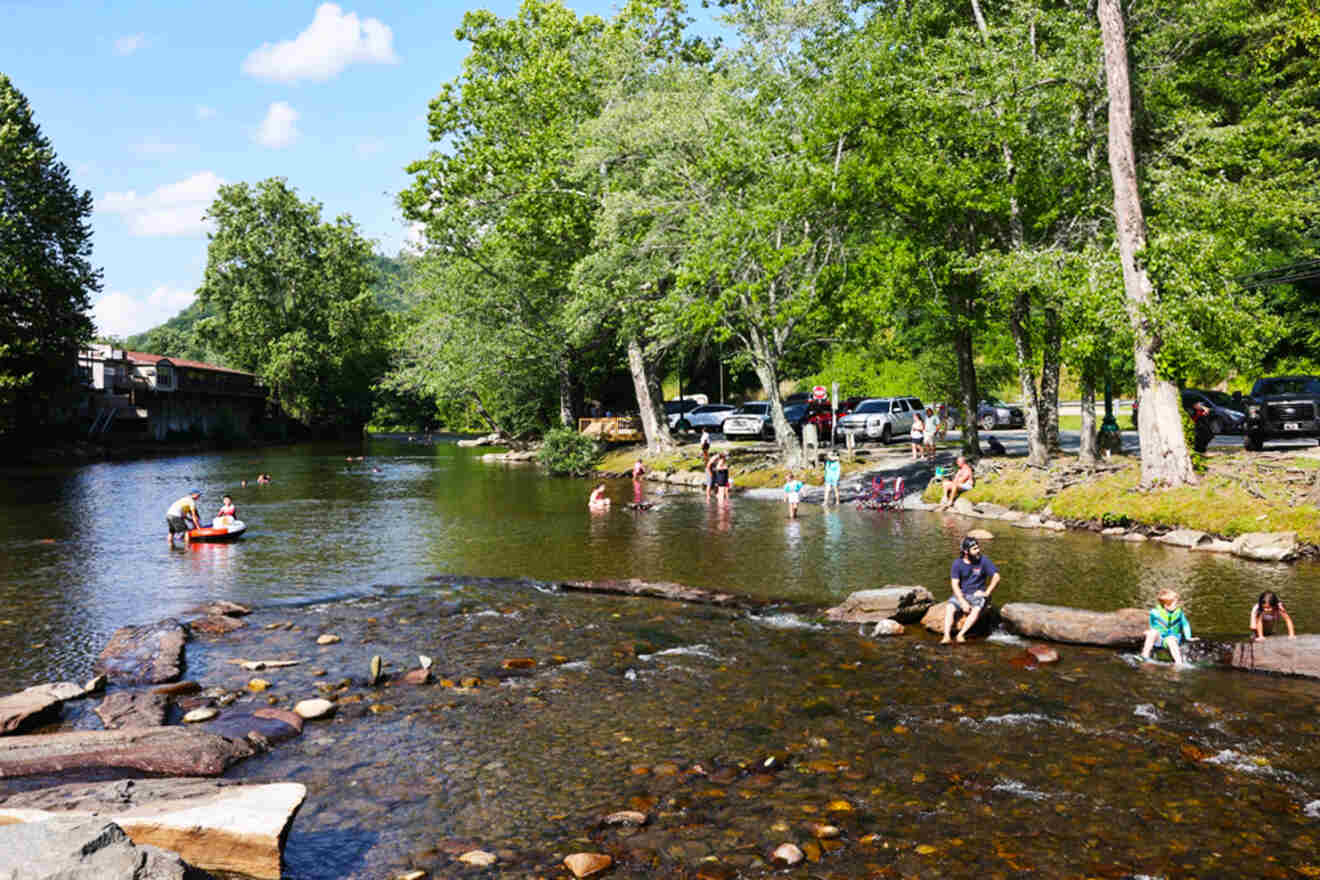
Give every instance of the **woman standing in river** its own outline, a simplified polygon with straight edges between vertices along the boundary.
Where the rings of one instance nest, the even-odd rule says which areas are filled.
[[[714,481],[716,489],[717,501],[727,502],[729,498],[730,479],[727,455],[721,451],[715,459],[714,464]]]

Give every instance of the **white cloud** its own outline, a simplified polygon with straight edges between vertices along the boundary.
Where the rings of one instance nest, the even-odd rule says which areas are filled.
[[[191,304],[196,297],[193,291],[161,284],[147,294],[135,295],[121,291],[109,291],[93,304],[93,319],[99,334],[122,338],[150,329],[163,323]]]
[[[216,117],[217,113],[215,108],[205,105],[197,105],[195,109],[196,120],[203,121]]]
[[[147,45],[145,34],[139,32],[138,34],[128,35],[117,38],[114,42],[114,51],[116,55],[123,56],[127,56],[132,54]]]
[[[96,210],[111,214],[117,214],[124,218],[132,235],[142,237],[180,237],[199,236],[208,232],[209,226],[202,217],[215,198],[218,187],[226,182],[211,171],[204,171],[178,182],[162,186],[146,195],[140,196],[136,191],[108,192],[97,203]]]
[[[266,115],[253,137],[257,143],[271,149],[281,149],[292,145],[297,139],[299,135],[296,125],[299,115],[293,107],[283,101],[271,103]]]
[[[360,20],[355,13],[345,13],[335,3],[324,3],[317,9],[312,24],[292,40],[264,44],[249,54],[242,64],[242,72],[257,78],[287,83],[295,83],[303,80],[322,81],[332,78],[353,63],[396,64],[399,60],[393,49],[391,29],[376,18]]]

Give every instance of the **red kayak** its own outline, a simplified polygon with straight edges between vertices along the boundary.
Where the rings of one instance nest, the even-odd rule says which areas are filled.
[[[230,517],[216,517],[210,527],[192,529],[187,534],[189,541],[229,541],[241,537],[246,530],[246,526],[243,522]]]

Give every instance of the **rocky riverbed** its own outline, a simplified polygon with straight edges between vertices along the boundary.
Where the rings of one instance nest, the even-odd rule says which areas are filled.
[[[212,709],[210,720],[163,729],[228,737],[249,750],[223,773],[226,783],[293,783],[307,793],[288,833],[283,876],[297,880],[417,876],[567,877],[607,862],[564,861],[574,855],[608,856],[610,877],[767,877],[801,854],[803,877],[1290,876],[1316,868],[1314,837],[1320,810],[1320,759],[1315,746],[1320,695],[1312,681],[1254,676],[1248,688],[1238,671],[1142,666],[1111,648],[1057,645],[1058,662],[1045,663],[1013,635],[949,649],[915,626],[903,638],[875,639],[857,629],[768,605],[568,592],[532,582],[443,577],[369,598],[261,609],[219,632],[193,632],[181,675],[198,686],[169,685],[167,721]],[[71,699],[26,739],[103,728],[92,697]],[[94,772],[0,778],[0,795],[11,801]],[[295,708],[317,698],[334,707],[318,719],[302,720]],[[110,694],[150,692],[163,686],[110,683]]]

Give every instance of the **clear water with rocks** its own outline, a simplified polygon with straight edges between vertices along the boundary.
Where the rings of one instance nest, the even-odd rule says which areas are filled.
[[[377,441],[365,448],[306,447],[8,474],[0,499],[5,538],[0,556],[0,690],[85,674],[113,628],[177,613],[204,598],[230,598],[260,607],[242,631],[189,644],[187,677],[239,692],[250,675],[225,661],[238,657],[298,657],[304,664],[263,673],[273,687],[238,704],[284,706],[329,691],[341,704],[333,720],[308,722],[303,735],[229,771],[235,778],[299,780],[310,789],[286,848],[288,878],[381,878],[420,867],[439,877],[475,873],[456,859],[473,848],[497,855],[483,876],[565,876],[561,858],[578,850],[611,853],[617,877],[767,877],[774,847],[792,841],[805,850],[809,877],[1286,877],[1320,875],[1315,837],[1320,823],[1320,682],[1138,664],[1119,651],[1061,646],[1062,663],[1037,669],[1022,662],[1023,644],[1006,635],[950,650],[923,632],[883,641],[773,608],[752,612],[553,590],[555,580],[638,576],[824,606],[861,587],[918,582],[943,597],[951,555],[968,521],[929,513],[882,514],[804,505],[800,521],[787,522],[782,505],[738,497],[724,509],[695,494],[646,488],[657,509],[588,514],[586,481],[546,479],[528,468],[484,464],[466,449]],[[999,536],[986,549],[1006,575],[1000,601],[1041,601],[1100,609],[1147,604],[1164,585],[1181,590],[1197,634],[1242,634],[1252,599],[1264,587],[1280,591],[1303,632],[1320,619],[1316,566],[1272,566],[1073,534],[1041,534],[992,523]],[[195,484],[210,511],[228,490],[251,531],[241,544],[168,549],[162,510]],[[436,684],[368,686],[364,679],[373,653],[395,673],[433,656]],[[601,824],[606,814],[633,809],[648,815],[643,828]],[[611,486],[616,505],[631,499],[631,484]],[[254,486],[257,471],[273,472],[272,486]],[[86,724],[89,713],[72,709],[67,724]],[[325,631],[343,641],[318,647]]]

